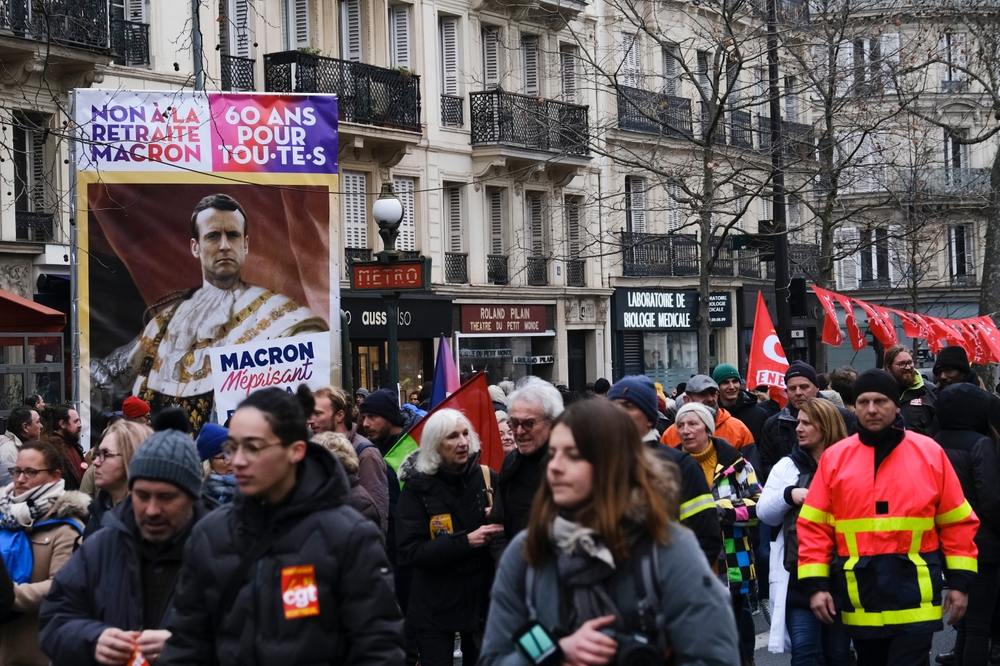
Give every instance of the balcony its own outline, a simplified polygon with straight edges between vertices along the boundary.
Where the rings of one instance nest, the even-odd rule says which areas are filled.
[[[920,169],[904,176],[904,182],[908,181],[908,189],[913,193],[927,196],[946,197],[986,197],[991,192],[990,168],[937,167]]]
[[[115,57],[115,64],[129,66],[148,66],[150,62],[149,24],[114,19],[111,23],[111,49]]]
[[[349,277],[350,273],[350,263],[357,261],[371,261],[372,251],[368,248],[356,248],[346,247],[344,250],[345,275]]]
[[[969,91],[969,82],[966,80],[941,80],[941,92],[944,93],[953,93],[951,94],[965,93]]]
[[[973,287],[977,285],[976,274],[969,272],[971,273],[959,274],[954,274],[950,275],[950,285],[958,287]]]
[[[0,0],[0,33],[10,32],[17,37],[42,42],[52,42],[60,45],[107,53],[109,49],[108,3],[89,0]]]
[[[815,245],[790,243],[788,247],[788,252],[790,272],[790,277],[795,278],[800,277],[812,281],[816,279],[819,274],[818,262],[819,258],[819,247]]]
[[[441,124],[448,127],[460,127],[464,126],[464,98],[456,96],[441,94]]]
[[[859,282],[859,289],[864,290],[882,290],[891,288],[891,281],[887,278],[862,278]]]
[[[487,280],[490,284],[497,285],[506,285],[509,283],[508,262],[508,257],[505,255],[487,255]]]
[[[495,145],[573,156],[589,156],[588,107],[542,99],[532,96],[510,93],[498,90],[476,92],[470,93],[470,107],[472,124],[471,141],[473,147]]]
[[[16,239],[20,241],[37,242],[37,243],[50,242],[53,238],[53,231],[54,215],[50,213],[42,213],[17,210],[15,216]]]
[[[727,145],[727,137],[725,117],[724,111],[720,110],[718,118],[713,118],[711,107],[704,102],[700,102],[701,112],[701,130],[703,140],[707,137],[714,119],[716,122],[713,143],[717,145]]]
[[[255,91],[254,59],[227,55],[220,55],[220,62],[222,89],[226,91],[239,92],[251,92]]]
[[[576,259],[566,261],[566,285],[572,287],[586,287],[586,264],[585,260]]]
[[[618,87],[618,127],[623,130],[670,137],[692,137],[691,100],[629,87]]]
[[[730,145],[741,148],[753,149],[753,131],[751,113],[744,111],[738,111],[732,110],[729,115],[729,122],[730,130],[729,135],[730,141]]]
[[[409,72],[378,67],[363,63],[324,57],[296,51],[287,51],[267,54],[264,59],[265,87],[266,92],[307,93],[332,93],[338,95],[339,121],[348,123],[416,132],[421,132],[420,116],[421,106],[418,76]]]
[[[684,276],[697,276],[700,272],[698,243],[694,235],[682,234],[654,234],[622,231],[621,236],[621,244],[623,255],[623,273],[624,277]]]
[[[783,155],[786,159],[801,160],[808,160],[815,159],[815,136],[813,127],[809,125],[782,120],[781,127]],[[766,154],[771,152],[771,118],[762,115],[757,118],[758,151]]]
[[[529,286],[546,286],[549,284],[548,273],[548,258],[542,257],[527,257],[527,281]]]
[[[445,280],[447,283],[460,284],[464,284],[468,283],[468,278],[467,261],[468,255],[465,253],[459,253],[447,252],[445,255]]]

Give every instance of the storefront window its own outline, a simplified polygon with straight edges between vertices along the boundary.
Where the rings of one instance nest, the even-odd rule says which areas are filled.
[[[519,336],[515,337],[462,337],[459,341],[460,374],[463,382],[478,371],[486,370],[488,384],[494,384],[506,380],[515,381],[530,374],[551,381],[554,366],[553,362],[554,336]]]
[[[423,356],[422,351],[423,343],[419,341],[399,341],[398,346],[398,361],[401,399],[404,403],[412,391],[419,391],[423,384]]]
[[[681,382],[686,382],[692,375],[697,374],[697,352],[698,348],[697,331],[681,331],[679,332],[645,332],[643,340],[644,364],[645,374],[655,382],[660,382],[666,390],[671,389]]]

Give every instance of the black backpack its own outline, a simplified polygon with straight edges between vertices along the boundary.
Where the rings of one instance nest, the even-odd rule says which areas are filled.
[[[802,506],[796,506],[784,514],[782,529],[785,535],[783,564],[785,569],[791,574],[797,574],[798,562],[797,520]],[[799,473],[799,477],[796,483],[795,488],[808,488],[814,475],[813,471],[804,470],[795,463]]]

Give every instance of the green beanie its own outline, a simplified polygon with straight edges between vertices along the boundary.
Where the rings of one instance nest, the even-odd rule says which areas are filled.
[[[736,367],[729,364],[719,364],[714,370],[712,374],[712,378],[718,385],[729,379],[734,378],[741,380],[741,377]]]

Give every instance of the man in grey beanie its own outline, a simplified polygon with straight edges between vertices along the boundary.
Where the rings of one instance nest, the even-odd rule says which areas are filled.
[[[74,556],[58,572],[39,613],[41,649],[56,663],[76,663],[83,654],[102,664],[125,663],[136,645],[148,660],[156,660],[169,634],[163,627],[182,560],[182,552],[193,525],[212,509],[201,497],[202,466],[194,443],[187,434],[174,429],[152,433],[134,454],[129,470],[130,495],[104,516],[99,530],[86,540]]]

